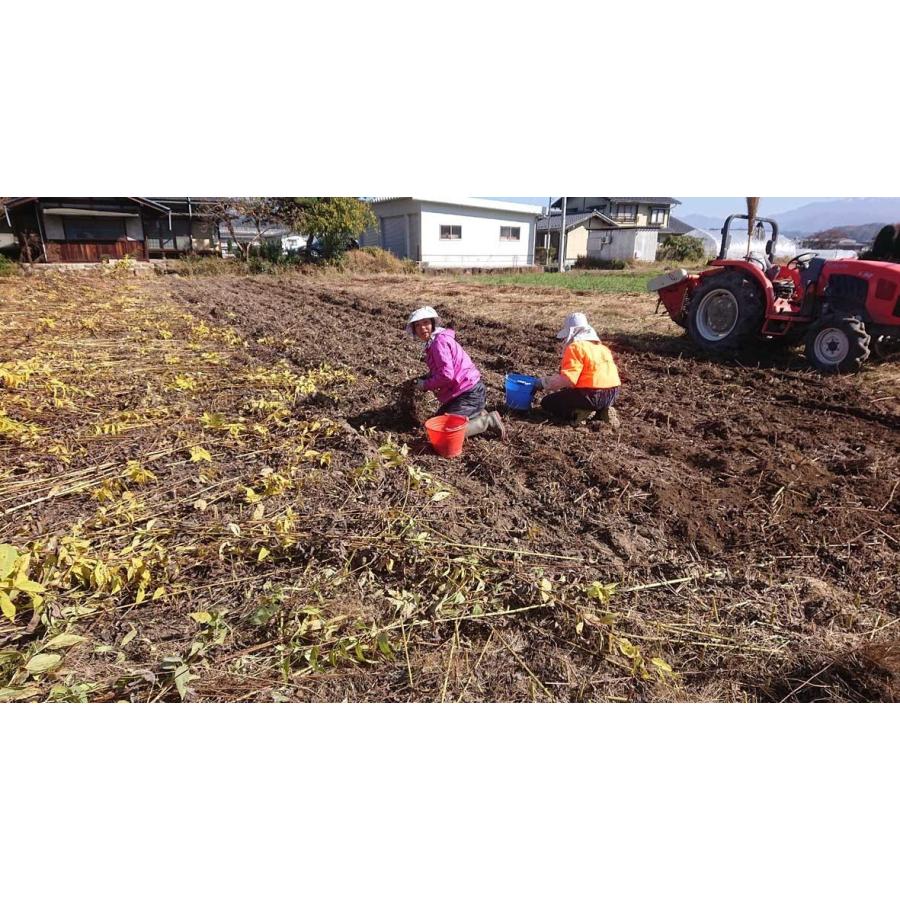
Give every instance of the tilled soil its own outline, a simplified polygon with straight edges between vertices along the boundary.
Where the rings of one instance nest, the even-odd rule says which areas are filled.
[[[379,275],[136,279],[117,275],[12,279],[0,284],[9,341],[0,365],[0,701],[379,700],[383,701],[894,700],[900,688],[900,472],[900,364],[872,365],[857,377],[821,378],[793,350],[721,361],[700,356],[646,295],[592,295],[429,277]],[[620,427],[554,425],[537,412],[507,415],[509,442],[477,436],[451,461],[433,455],[420,424],[434,401],[410,403],[409,381],[424,374],[421,346],[402,332],[409,310],[426,303],[437,306],[483,373],[490,407],[503,409],[503,380],[508,371],[547,374],[558,366],[555,334],[565,313],[584,309],[615,353],[623,379]]]
[[[482,437],[468,441],[462,457],[447,461],[432,455],[399,387],[411,377],[425,373],[420,346],[402,332],[407,313],[424,302],[437,306],[481,371],[488,388],[488,408],[502,408],[506,372],[551,373],[558,361],[554,333],[564,314],[587,303],[586,298],[503,289],[505,308],[521,294],[525,313],[497,315],[497,290],[459,282],[396,277],[348,281],[213,279],[179,282],[172,292],[195,316],[233,327],[255,342],[262,357],[284,356],[303,367],[324,363],[351,368],[359,379],[337,399],[321,393],[314,401],[375,443],[389,439],[410,446],[416,464],[456,489],[455,500],[440,507],[444,535],[473,546],[515,547],[559,559],[563,577],[619,583],[618,604],[626,604],[654,625],[678,675],[681,697],[697,699],[893,699],[896,685],[894,642],[900,640],[900,469],[900,403],[893,389],[877,397],[864,378],[827,378],[806,370],[799,355],[729,361],[706,360],[670,326],[604,330],[603,299],[590,300],[592,317],[616,356],[623,379],[618,433],[596,425],[577,427],[549,423],[536,413],[508,416],[509,442]],[[544,684],[562,684],[568,663],[557,659],[555,682],[544,668]],[[519,635],[518,655],[531,660],[528,638]],[[564,640],[554,649],[565,658]]]

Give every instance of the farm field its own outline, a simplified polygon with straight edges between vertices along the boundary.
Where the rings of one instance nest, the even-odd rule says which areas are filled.
[[[784,353],[725,362],[700,357],[648,294],[569,290],[534,282],[408,276],[140,278],[119,273],[1,279],[5,342],[0,367],[0,699],[31,701],[739,701],[894,700],[900,687],[900,363],[871,366],[860,377],[826,378],[808,370],[800,354]],[[553,425],[536,413],[508,417],[510,442],[475,437],[455,461],[434,456],[398,388],[423,370],[420,349],[401,329],[409,310],[426,302],[438,308],[484,374],[490,409],[499,407],[506,372],[550,373],[557,365],[555,334],[566,311],[585,310],[616,355],[623,381],[620,431]]]
[[[564,273],[544,272],[537,273],[485,274],[461,276],[461,281],[492,285],[511,285],[536,288],[553,288],[565,291],[592,293],[624,293],[645,291],[647,281],[666,270],[662,267],[652,268],[647,267],[636,270],[610,271],[572,271]],[[670,267],[677,266],[673,262]]]

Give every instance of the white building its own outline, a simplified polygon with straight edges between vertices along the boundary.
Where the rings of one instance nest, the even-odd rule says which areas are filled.
[[[375,198],[371,204],[378,221],[378,228],[367,231],[362,237],[361,246],[380,246],[401,258],[411,259],[431,268],[504,268],[530,266],[534,261],[535,222],[542,212],[541,207],[516,203],[467,198],[429,198],[397,197],[393,198]]]
[[[605,260],[631,260],[652,261],[656,259],[658,240],[658,230],[646,228],[610,228],[590,231],[587,242],[587,257]],[[567,261],[570,255],[567,249]]]

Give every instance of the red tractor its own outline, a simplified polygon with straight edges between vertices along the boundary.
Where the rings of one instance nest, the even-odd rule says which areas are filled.
[[[858,371],[873,350],[880,357],[900,346],[900,264],[856,259],[827,261],[810,252],[802,253],[783,265],[775,264],[774,253],[779,231],[775,220],[754,218],[753,229],[764,237],[766,224],[772,229],[765,256],[752,254],[740,259],[726,259],[732,220],[749,219],[748,215],[730,215],[723,226],[719,257],[698,275],[680,269],[652,280],[647,289],[658,292],[660,301],[675,322],[685,328],[693,341],[704,350],[721,353],[733,352],[759,342],[791,344],[805,341],[807,360],[819,370],[830,373]]]

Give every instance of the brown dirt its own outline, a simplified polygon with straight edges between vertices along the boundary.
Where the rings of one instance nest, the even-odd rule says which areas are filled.
[[[421,463],[464,491],[466,510],[448,515],[447,532],[473,543],[507,543],[514,538],[533,547],[592,560],[603,580],[654,581],[692,571],[727,573],[724,581],[682,597],[675,590],[663,601],[671,610],[690,600],[716,610],[720,618],[777,625],[789,646],[825,642],[839,649],[864,639],[868,629],[891,634],[883,626],[900,615],[897,461],[900,456],[900,403],[896,394],[875,403],[863,380],[824,378],[808,371],[797,354],[728,363],[700,358],[670,324],[644,331],[604,329],[605,307],[621,320],[630,298],[573,298],[508,289],[498,289],[449,281],[399,279],[331,286],[252,282],[184,287],[183,301],[203,311],[227,310],[236,325],[253,335],[276,334],[291,341],[297,359],[347,364],[362,376],[340,410],[350,424],[420,446],[420,432],[396,414],[394,386],[422,369],[416,346],[400,329],[408,310],[425,299],[438,305],[481,370],[489,389],[489,405],[501,406],[503,377],[507,371],[550,372],[555,364],[554,325],[571,306],[588,307],[615,353],[624,379],[619,408],[624,424],[619,434],[554,425],[534,417],[510,419],[511,442],[471,441],[462,459],[448,463],[423,454]],[[770,696],[764,675],[743,687],[750,696]],[[648,319],[646,298],[631,298],[645,326]]]
[[[535,603],[535,596],[516,595],[515,578],[532,579],[538,565],[561,599],[553,610],[428,628],[410,654],[371,668],[329,671],[297,687],[297,699],[542,699],[892,700],[898,687],[893,648],[900,642],[900,472],[900,406],[896,364],[884,364],[862,378],[825,378],[809,371],[796,353],[718,362],[699,356],[671,323],[655,316],[647,296],[604,297],[481,285],[450,279],[373,276],[338,279],[211,278],[154,284],[199,320],[233,328],[248,340],[248,354],[269,363],[281,358],[304,370],[323,364],[349,368],[359,377],[353,385],[318,392],[303,404],[349,425],[356,437],[340,449],[347,466],[361,462],[387,441],[410,446],[410,462],[454,491],[451,500],[416,507],[416,523],[480,560],[483,580],[496,582],[501,609]],[[502,380],[508,371],[550,373],[557,363],[554,333],[566,311],[587,310],[617,357],[622,378],[620,431],[553,424],[535,413],[507,418],[511,440],[473,439],[458,460],[442,460],[430,452],[404,385],[424,372],[420,349],[401,329],[409,310],[425,302],[436,305],[484,375],[490,408],[502,408]],[[418,569],[403,570],[403,561],[378,576],[398,590],[415,586]],[[583,586],[593,581],[619,584],[606,606],[587,600]],[[662,658],[675,670],[672,678],[641,670],[628,648],[637,646],[642,663]],[[344,503],[327,529],[354,538],[351,508]],[[384,495],[377,514],[411,509],[407,499]],[[224,678],[204,696],[222,698],[243,693]],[[374,544],[350,563],[374,568],[378,559]],[[599,621],[610,609],[617,625]]]

